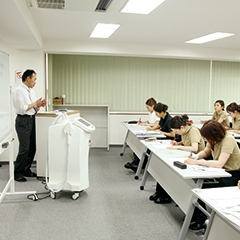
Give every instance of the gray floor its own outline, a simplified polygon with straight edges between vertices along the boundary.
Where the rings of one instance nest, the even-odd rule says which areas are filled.
[[[134,173],[127,170],[122,166],[133,158],[131,150],[127,148],[123,157],[118,156],[122,148],[118,147],[111,147],[109,153],[104,149],[90,149],[90,187],[82,193],[79,199],[75,201],[71,199],[71,192],[63,192],[58,194],[55,200],[49,197],[45,199],[37,201],[28,200],[26,195],[6,196],[0,206],[0,239],[3,240],[57,239],[106,240],[136,240],[134,239],[143,240],[147,239],[158,240],[174,240],[178,238],[182,222],[184,216],[180,209],[174,203],[163,205],[158,205],[148,200],[149,196],[154,193],[155,185],[155,181],[149,177],[144,191],[139,190],[140,180],[134,180]],[[45,192],[44,186],[39,180],[33,179],[28,179],[27,183],[20,183],[16,182],[16,191],[28,191],[35,190],[38,192]],[[6,164],[0,168],[0,190],[1,192],[8,180],[8,165]],[[186,239],[198,240],[202,238],[193,233],[189,232]]]

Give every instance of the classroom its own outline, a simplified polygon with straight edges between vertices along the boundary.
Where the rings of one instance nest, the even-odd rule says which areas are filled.
[[[36,153],[32,167],[39,177],[45,176],[45,164],[47,152],[48,128],[52,122],[51,113],[64,109],[72,111],[72,118],[78,116],[92,124],[95,129],[91,132],[89,154],[89,187],[81,193],[77,200],[73,201],[69,192],[58,193],[56,198],[39,196],[39,202],[27,198],[28,194],[11,194],[5,196],[0,205],[1,223],[0,239],[28,239],[32,238],[67,239],[72,236],[78,239],[200,239],[225,239],[225,234],[232,234],[232,239],[240,239],[240,226],[221,215],[212,200],[206,203],[208,211],[212,210],[208,231],[190,232],[188,229],[195,199],[201,199],[204,203],[205,189],[199,192],[195,190],[203,185],[202,180],[208,178],[227,177],[226,172],[206,173],[191,176],[190,172],[171,166],[161,159],[167,158],[161,147],[155,148],[153,143],[144,140],[153,136],[145,134],[145,127],[138,128],[128,122],[146,122],[149,117],[146,101],[153,97],[156,101],[168,106],[166,112],[173,117],[187,114],[195,127],[201,128],[203,122],[212,119],[216,101],[223,100],[228,121],[233,122],[232,112],[226,109],[233,101],[240,105],[240,31],[237,23],[240,22],[240,2],[236,0],[221,1],[217,0],[203,0],[199,1],[185,0],[86,0],[0,0],[0,81],[6,69],[8,81],[6,87],[2,82],[0,112],[0,142],[2,146],[4,124],[11,129],[11,146],[0,151],[0,193],[12,176],[8,160],[10,152],[14,161],[18,153],[19,142],[15,127],[16,114],[12,100],[12,94],[22,81],[22,74],[28,69],[33,69],[36,73],[36,85],[33,89],[37,98],[46,99],[36,117]],[[35,191],[39,193],[47,191],[39,179],[28,178],[26,183],[13,181],[16,186],[15,191]],[[155,191],[157,181],[172,198],[171,204],[155,204],[148,199]],[[97,24],[112,26],[115,30],[108,36],[94,36],[93,31]],[[140,165],[133,171],[123,166],[137,159],[142,165],[146,155],[150,159],[144,169]],[[187,151],[171,151],[171,158],[188,158]],[[11,104],[5,106],[5,87],[10,89]],[[212,35],[220,37],[200,43],[193,40]],[[1,112],[8,108],[6,122]],[[238,143],[240,138],[237,132],[232,135]],[[132,3],[140,4],[134,9],[130,9]],[[174,134],[183,128],[178,128],[172,127]],[[163,136],[153,135],[158,139],[165,140]],[[172,184],[174,180],[178,182],[177,188]],[[214,236],[216,228],[222,229]]]

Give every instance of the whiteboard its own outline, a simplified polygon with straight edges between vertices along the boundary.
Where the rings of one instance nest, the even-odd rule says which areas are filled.
[[[10,93],[10,89],[9,68],[9,56],[6,54],[0,51],[0,143],[2,143],[7,137],[11,136],[11,108]]]

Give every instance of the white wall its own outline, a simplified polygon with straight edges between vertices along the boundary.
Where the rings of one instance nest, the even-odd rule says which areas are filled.
[[[36,71],[37,75],[37,83],[34,89],[35,92],[37,97],[45,97],[45,63],[44,54],[42,50],[32,51],[28,51],[18,50],[14,49],[0,39],[0,51],[7,53],[9,56],[9,68],[10,84],[11,85],[13,90],[17,85],[15,83],[15,70],[20,70],[33,69]],[[18,142],[15,130],[15,112],[13,108],[12,111],[12,122],[13,136],[15,140],[13,144],[14,144],[14,158],[16,157],[18,146]],[[6,151],[0,156],[0,160],[6,160],[8,157],[8,152]]]
[[[100,43],[72,41],[44,39],[44,51],[48,53],[63,54],[95,55],[118,56],[130,56],[145,57],[168,58],[193,59],[208,60],[233,61],[240,61],[240,50],[231,49],[227,49],[211,48],[190,46],[184,47],[174,46],[146,44],[119,43],[106,43],[102,42]]]

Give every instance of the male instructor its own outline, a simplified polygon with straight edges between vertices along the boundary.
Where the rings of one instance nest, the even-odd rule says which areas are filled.
[[[14,175],[15,181],[24,182],[28,180],[24,177],[37,177],[36,173],[32,172],[30,168],[32,164],[36,150],[35,122],[35,115],[40,108],[46,106],[46,99],[40,98],[36,100],[35,94],[32,89],[36,83],[36,72],[33,70],[26,70],[22,76],[22,82],[13,92],[13,104],[17,115],[16,119],[15,126],[19,141],[19,151],[16,159],[15,166]]]

